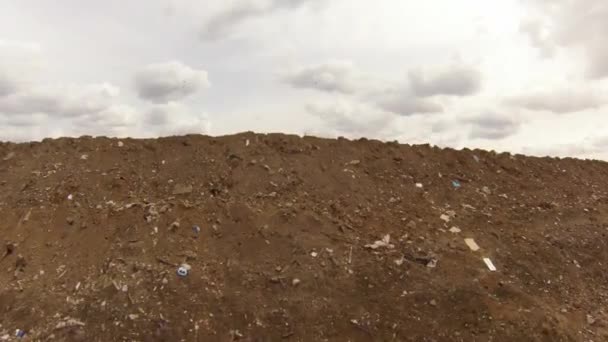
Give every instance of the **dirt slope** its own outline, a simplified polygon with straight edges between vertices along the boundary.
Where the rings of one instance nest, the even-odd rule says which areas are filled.
[[[602,162],[528,157],[469,150],[461,151],[365,140],[351,141],[247,133],[219,138],[193,136],[146,140],[91,138],[47,140],[29,144],[0,144],[0,248],[0,340],[119,341],[608,341],[608,239],[608,164]],[[472,237],[481,249],[472,252],[463,239]],[[182,263],[190,267],[188,275],[181,278],[176,271]],[[498,270],[491,273],[482,258],[489,257]],[[25,331],[22,339],[15,336],[16,328]]]

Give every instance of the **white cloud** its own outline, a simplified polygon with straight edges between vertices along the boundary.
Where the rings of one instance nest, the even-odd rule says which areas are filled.
[[[599,79],[608,77],[608,34],[608,3],[604,0],[567,0],[557,1],[537,0],[526,3],[532,4],[537,13],[523,24],[524,30],[530,37],[534,45],[543,49],[552,49],[557,47],[566,48],[579,48],[585,53],[587,68],[587,76],[591,79]],[[547,32],[544,36],[540,36],[542,31]]]
[[[548,111],[561,114],[582,111],[588,109],[598,108],[607,102],[608,98],[603,98],[592,89],[584,86],[577,86],[579,87],[553,89],[538,91],[531,91],[526,94],[517,95],[507,98],[505,104],[534,111]]]
[[[140,98],[156,103],[164,103],[184,98],[202,89],[210,86],[206,70],[194,69],[178,61],[171,61],[165,63],[149,64],[138,71],[135,76],[135,86]]]
[[[150,108],[145,114],[143,121],[146,131],[150,131],[162,136],[186,134],[206,134],[210,133],[211,127],[211,123],[205,114],[191,112],[190,108],[176,102],[170,102],[166,104],[156,105]]]
[[[306,109],[311,114],[322,120],[323,124],[322,128],[317,129],[320,131],[353,137],[369,136],[380,137],[391,134],[391,126],[396,119],[395,115],[378,109],[367,104],[342,100],[331,103],[314,103],[307,105]]]
[[[64,117],[75,117],[98,112],[103,110],[110,106],[113,100],[119,94],[119,89],[111,84],[105,83],[100,84],[80,85],[64,85],[40,86],[13,93],[7,96],[0,98],[0,114],[9,115],[25,115],[35,113],[46,113],[50,115]]]
[[[0,39],[0,97],[13,94],[32,81],[33,77],[37,75],[42,66],[42,61],[40,55],[41,49],[39,45],[33,43],[8,41]]]
[[[304,88],[330,92],[336,92],[348,94],[354,93],[356,90],[361,89],[365,86],[364,82],[366,81],[355,68],[352,62],[348,61],[331,61],[321,64],[302,67],[287,73],[283,78],[283,81],[295,88]]]
[[[412,91],[416,96],[426,97],[438,95],[466,96],[476,94],[481,88],[481,74],[479,70],[468,66],[460,65],[451,65],[446,67],[430,70],[419,69],[409,72],[409,79]]]
[[[228,6],[207,20],[201,31],[201,38],[207,40],[214,40],[222,38],[230,34],[235,27],[248,20],[253,18],[265,16],[277,11],[284,10],[294,10],[306,5],[311,5],[317,7],[328,0],[241,0],[239,1],[227,2]]]

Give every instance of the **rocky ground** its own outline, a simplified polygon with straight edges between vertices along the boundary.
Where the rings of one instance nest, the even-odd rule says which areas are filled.
[[[461,151],[365,140],[330,140],[306,137],[246,133],[223,137],[186,136],[149,140],[90,138],[46,140],[40,143],[0,143],[0,341],[491,341],[608,341],[608,164],[603,162],[529,157],[476,150]],[[492,271],[483,258],[488,258],[497,271]],[[177,274],[181,266],[188,272],[185,276]]]

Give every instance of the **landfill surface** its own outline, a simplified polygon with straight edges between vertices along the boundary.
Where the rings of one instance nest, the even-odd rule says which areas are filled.
[[[52,139],[31,143],[0,143],[0,341],[548,341],[608,341],[608,163],[597,161],[530,157],[477,150],[456,150],[369,140],[325,139],[249,132],[225,137],[189,136],[142,140],[81,137]]]

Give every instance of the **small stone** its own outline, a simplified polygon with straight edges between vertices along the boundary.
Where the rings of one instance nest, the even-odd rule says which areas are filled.
[[[163,286],[164,285],[168,284],[168,279],[167,278],[163,278],[161,282],[162,282]]]
[[[67,217],[67,219],[66,220],[69,225],[73,225],[75,221],[73,217]]]
[[[193,189],[193,185],[176,184],[172,193],[174,195],[183,195],[192,193]]]
[[[490,189],[488,188],[490,187],[485,186],[482,188],[482,192],[486,194],[486,195],[490,195],[492,193]]]
[[[437,307],[437,303],[435,299],[434,299],[430,301],[429,304],[430,305],[435,307],[436,305]]]
[[[84,155],[81,155],[80,159],[83,160],[87,160],[88,159],[88,155],[86,154],[82,154]]]
[[[421,183],[416,183],[416,187],[421,189],[422,187],[423,189],[423,184]]]
[[[348,165],[358,165],[362,162],[359,160],[353,160],[349,162]]]
[[[177,221],[175,221],[170,225],[169,230],[173,232],[178,231],[176,230],[180,227],[180,223]]]
[[[451,219],[449,215],[443,214],[440,217],[440,219],[446,222],[446,223],[450,221]]]
[[[117,144],[118,147],[123,147],[124,145],[125,144],[121,141],[118,141]]]
[[[415,221],[409,221],[407,225],[406,226],[406,227],[411,229],[415,229],[417,225]]]
[[[318,255],[318,253],[316,252],[311,252],[311,256],[314,258],[316,258]]]
[[[124,284],[126,285],[123,285],[121,289],[123,293],[124,292],[128,292],[128,285]]]
[[[296,278],[295,277],[292,281],[292,285],[294,286],[298,286],[301,282],[300,279]]]
[[[130,320],[135,320],[139,318],[139,315],[137,314],[129,314],[128,316]]]
[[[586,314],[586,319],[588,324],[591,325],[593,325],[596,321],[592,316],[588,314],[587,316]]]

